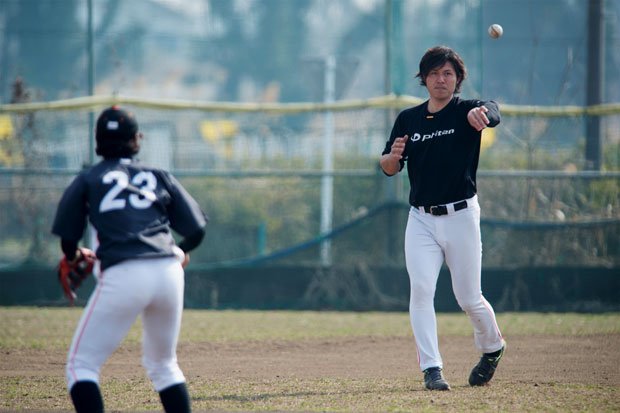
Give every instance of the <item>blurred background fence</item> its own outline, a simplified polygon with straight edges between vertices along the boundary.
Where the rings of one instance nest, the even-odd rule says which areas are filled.
[[[102,108],[115,102],[135,111],[145,138],[141,160],[172,171],[196,197],[211,219],[205,241],[192,255],[187,280],[186,304],[193,307],[320,308],[407,310],[408,279],[404,266],[403,243],[408,185],[406,172],[390,179],[379,171],[378,160],[398,110],[420,103],[426,94],[415,78],[419,58],[428,47],[444,43],[458,50],[470,73],[463,85],[463,98],[493,99],[501,103],[502,124],[485,132],[478,176],[483,242],[483,292],[498,310],[570,310],[601,311],[620,308],[620,103],[620,1],[613,0],[274,0],[250,2],[238,0],[36,0],[0,0],[0,304],[64,304],[53,271],[61,250],[49,230],[61,192],[82,168],[95,162],[92,131],[95,118]],[[448,311],[458,310],[444,268],[437,294],[437,309]],[[494,41],[485,34],[490,23],[502,23],[505,36]]]
[[[404,268],[403,242],[408,184],[405,172],[389,179],[378,169],[378,161],[395,108],[409,106],[417,98],[388,96],[366,101],[301,106],[294,104],[257,106],[222,104],[195,110],[189,103],[131,100],[130,108],[136,113],[145,138],[140,160],[172,171],[197,199],[211,218],[205,242],[193,254],[189,271],[198,288],[189,288],[194,306],[243,306],[284,307],[401,308],[406,302],[407,278]],[[521,308],[532,298],[516,285],[514,275],[522,272],[541,284],[540,289],[573,289],[572,283],[543,276],[546,272],[588,274],[599,271],[596,289],[618,284],[620,263],[620,174],[618,166],[618,144],[611,133],[603,142],[605,171],[579,171],[584,162],[583,141],[583,116],[561,114],[567,108],[547,108],[544,114],[533,108],[507,107],[499,127],[484,133],[478,196],[482,207],[483,265],[485,272],[499,272],[497,292],[509,308]],[[81,168],[95,161],[89,130],[93,111],[117,101],[127,106],[129,98],[111,97],[102,105],[101,99],[78,104],[87,108],[71,108],[67,102],[55,102],[60,108],[40,108],[41,104],[3,106],[12,126],[12,133],[0,142],[7,166],[0,168],[0,260],[7,275],[38,268],[51,279],[59,254],[58,240],[49,233],[59,196]],[[257,286],[247,298],[235,296],[259,277],[261,287],[276,283],[279,293],[261,295]],[[228,299],[210,278],[230,273],[235,273]],[[618,294],[613,292],[607,303],[595,305],[576,300],[571,308],[612,308]],[[602,116],[602,125],[617,123],[618,113]],[[446,294],[445,309],[456,309],[452,299]],[[15,291],[4,276],[5,291]],[[589,283],[579,287],[584,294]]]

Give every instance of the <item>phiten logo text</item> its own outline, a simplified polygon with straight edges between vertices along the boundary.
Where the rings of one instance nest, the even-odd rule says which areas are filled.
[[[412,142],[421,141],[419,140],[424,141],[439,136],[454,134],[455,130],[454,129],[451,129],[447,130],[438,130],[430,134],[426,134],[422,135],[418,133],[414,133],[410,139]]]

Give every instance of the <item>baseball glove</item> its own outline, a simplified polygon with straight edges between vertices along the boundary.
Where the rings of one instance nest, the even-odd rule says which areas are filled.
[[[85,248],[79,248],[73,261],[67,260],[66,256],[61,259],[58,266],[58,278],[64,293],[72,306],[77,297],[76,290],[89,275],[92,274],[96,258],[95,253],[89,249]]]

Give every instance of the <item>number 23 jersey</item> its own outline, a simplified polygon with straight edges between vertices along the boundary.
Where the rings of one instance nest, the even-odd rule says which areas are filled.
[[[169,172],[143,165],[135,159],[122,158],[118,159],[106,159],[79,174],[65,191],[59,203],[51,232],[67,240],[81,240],[88,218],[96,231],[99,244],[96,253],[103,269],[127,259],[172,256],[175,243],[171,229],[185,238],[202,228],[207,224],[207,218],[195,200]]]

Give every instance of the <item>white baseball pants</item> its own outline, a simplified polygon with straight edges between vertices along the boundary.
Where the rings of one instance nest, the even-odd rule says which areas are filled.
[[[481,290],[481,270],[482,248],[480,230],[480,209],[476,195],[467,201],[469,207],[455,212],[453,205],[448,205],[449,215],[435,216],[411,207],[405,234],[405,253],[406,265],[410,280],[410,319],[417,347],[419,364],[422,371],[430,367],[444,367],[439,350],[436,318],[434,306],[434,297],[438,278],[444,259],[450,271],[453,291],[460,307],[467,313],[474,330],[474,340],[476,348],[482,353],[494,352],[502,348],[502,338],[493,309],[483,296]]]
[[[70,390],[76,381],[92,381],[98,384],[100,368],[120,344],[139,315],[141,315],[143,328],[142,347],[143,352],[142,363],[156,391],[160,391],[172,385],[185,382],[185,378],[177,363],[176,350],[183,308],[184,272],[178,258],[172,257],[141,259],[124,261],[105,270],[99,275],[96,287],[89,299],[73,337],[68,355],[66,369],[67,386]]]

